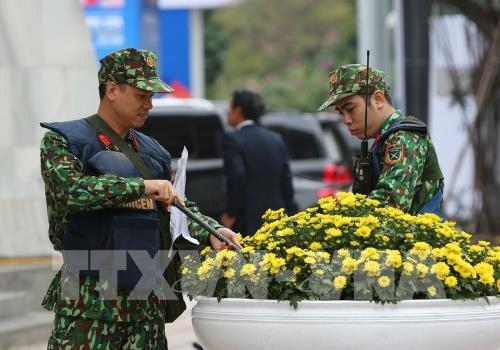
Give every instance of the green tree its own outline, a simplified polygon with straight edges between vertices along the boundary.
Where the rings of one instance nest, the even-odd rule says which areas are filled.
[[[232,6],[216,10],[213,16],[207,22],[207,26],[222,28],[227,34],[227,49],[221,46],[223,64],[216,79],[207,81],[207,97],[217,99],[227,99],[235,88],[248,87],[258,90],[264,95],[270,108],[295,108],[307,111],[315,110],[328,95],[328,73],[337,66],[351,62],[355,59],[356,49],[355,37],[356,33],[355,2],[350,0],[244,0]],[[221,55],[220,53],[207,53],[207,55]],[[207,56],[205,61],[210,62],[212,57]],[[207,41],[213,40],[207,37]]]

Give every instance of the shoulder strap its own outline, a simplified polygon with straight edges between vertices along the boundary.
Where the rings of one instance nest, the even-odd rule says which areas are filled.
[[[150,169],[148,168],[140,157],[138,153],[133,151],[125,141],[107,124],[102,119],[99,115],[96,114],[86,118],[86,120],[98,130],[106,135],[118,149],[126,155],[145,179],[151,179],[152,175]]]

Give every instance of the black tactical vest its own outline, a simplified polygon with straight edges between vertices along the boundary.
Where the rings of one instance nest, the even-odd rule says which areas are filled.
[[[69,224],[67,230],[62,236],[63,256],[66,252],[65,264],[82,274],[97,275],[95,266],[121,270],[124,264],[123,254],[98,254],[102,250],[122,251],[147,251],[151,258],[163,247],[171,245],[163,240],[170,240],[168,219],[163,218],[161,230],[169,234],[161,234],[159,222],[159,205],[153,200],[145,197],[128,203],[124,203],[118,207],[85,211],[69,214]],[[133,164],[124,153],[113,151],[103,143],[97,130],[84,119],[65,122],[43,123],[41,125],[64,136],[69,141],[71,153],[82,161],[82,172],[87,175],[94,176],[109,174],[126,177],[142,177]],[[138,152],[156,179],[170,179],[170,155],[156,141],[145,135],[136,131],[132,131],[138,147]],[[126,269],[118,272],[118,287],[132,289],[142,275],[128,253],[126,257]],[[75,251],[88,252],[89,270],[81,270],[82,263]],[[142,269],[142,273],[153,274],[157,272]]]

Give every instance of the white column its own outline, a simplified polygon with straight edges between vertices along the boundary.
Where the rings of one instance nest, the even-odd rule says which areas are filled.
[[[75,119],[95,113],[98,104],[97,71],[91,38],[84,21],[83,11],[79,0],[0,0],[0,7],[0,78],[0,96],[2,132],[0,139],[0,257],[51,255],[52,251],[47,232],[47,220],[43,185],[40,174],[39,147],[44,130],[39,126],[39,122]]]
[[[203,98],[205,94],[204,49],[204,32],[203,9],[192,9],[190,12],[190,81],[192,96],[196,98]]]

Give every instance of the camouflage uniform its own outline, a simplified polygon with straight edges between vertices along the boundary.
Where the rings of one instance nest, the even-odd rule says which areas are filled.
[[[435,194],[442,190],[443,176],[441,172],[433,144],[424,124],[425,133],[408,130],[395,131],[382,141],[380,165],[372,165],[372,173],[376,172],[373,168],[380,170],[379,176],[371,186],[369,197],[377,200],[386,205],[390,205],[412,214],[416,214],[433,198]],[[367,86],[366,81],[367,67],[360,64],[350,64],[341,67],[330,74],[330,97],[317,110],[323,110],[347,97],[357,94],[371,94],[377,91],[382,91],[385,95],[389,95],[389,88],[385,82],[385,73],[375,68],[371,68]],[[378,142],[378,137],[388,131],[399,118],[403,118],[402,112],[397,110],[384,120],[375,137],[375,141],[372,148],[372,157]],[[438,212],[443,213],[443,204],[441,198]]]
[[[104,298],[99,294],[108,287],[106,282],[90,275],[78,277],[68,272],[64,264],[52,281],[42,303],[42,307],[55,312],[54,326],[48,344],[48,349],[167,349],[164,327],[166,312],[169,306],[164,291],[160,287],[143,300],[129,299],[129,291],[117,290],[115,298]],[[49,131],[43,137],[40,149],[42,177],[44,181],[49,225],[49,236],[55,250],[62,250],[61,240],[69,224],[68,216],[72,213],[121,207],[125,203],[137,200],[144,196],[144,181],[140,178],[126,178],[109,174],[98,176],[87,176],[82,170],[82,162],[71,153],[69,144],[65,137],[53,131]],[[145,90],[166,92],[171,90],[168,86],[156,77],[156,56],[152,52],[127,49],[111,55],[100,61],[104,67],[113,67],[109,69],[103,68],[99,72],[99,82],[114,81],[131,84]],[[209,233],[195,222],[187,221],[192,236],[207,244]],[[205,216],[205,221],[214,228],[222,227],[214,220]],[[193,211],[201,215],[193,202],[185,203]],[[129,133],[126,141],[133,147],[133,141]],[[119,150],[111,145],[111,150]]]

